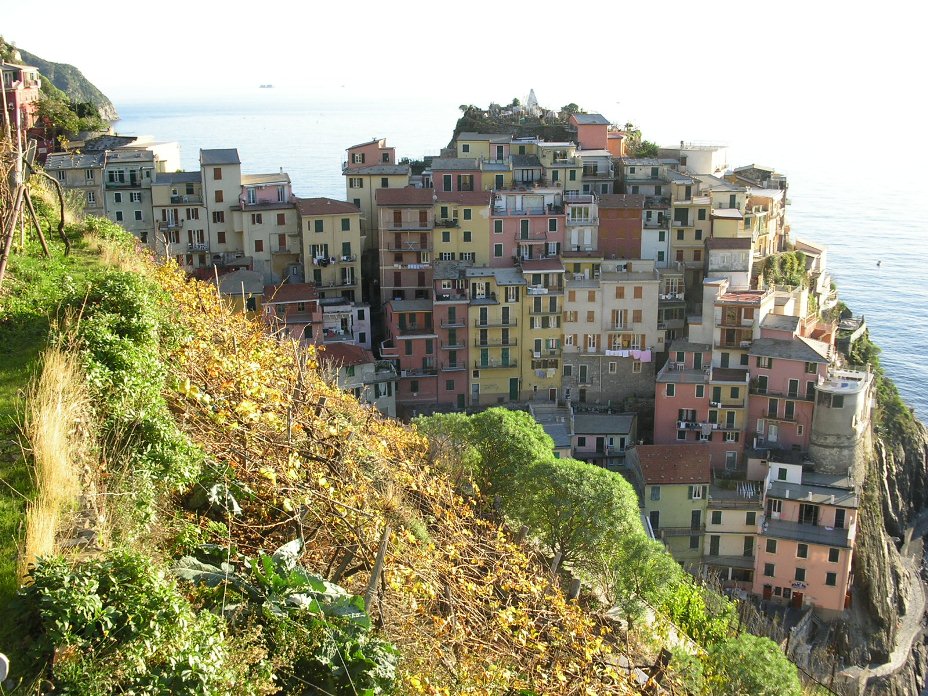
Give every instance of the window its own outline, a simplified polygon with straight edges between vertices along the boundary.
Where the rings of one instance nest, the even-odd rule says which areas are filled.
[[[548,222],[548,231],[551,232],[556,232],[557,230],[557,219],[555,218],[550,218]]]
[[[777,539],[766,539],[766,545],[765,549],[767,553],[773,554],[777,553]]]
[[[494,233],[497,234],[501,234],[503,231],[503,221],[501,220],[494,220]]]
[[[625,295],[625,287],[617,284],[616,289],[616,299],[624,299]]]
[[[685,441],[686,439],[686,430],[678,430],[677,433],[677,438],[675,438],[679,441]]]
[[[141,210],[137,210],[135,211],[134,212],[134,219],[137,221],[142,221],[143,218]]]
[[[745,525],[752,526],[756,524],[756,511],[748,511],[745,515]]]
[[[254,241],[254,248],[255,252],[263,252],[264,248],[263,241],[259,239]]]
[[[381,188],[389,188],[389,179],[386,177],[382,177],[380,181],[380,184]]]
[[[263,214],[259,213],[251,213],[251,225],[259,225],[263,223]]]
[[[704,398],[705,390],[705,385],[696,385],[695,390],[695,398]]]
[[[797,546],[797,552],[796,554],[798,558],[804,558],[802,559],[808,558],[808,545],[804,543],[798,543]]]
[[[826,572],[825,586],[836,586],[837,576],[835,572]]]
[[[472,210],[469,208],[464,208],[463,211],[463,220],[471,220],[472,218]]]
[[[766,356],[757,356],[757,360],[756,362],[758,368],[772,369],[772,359]]]
[[[569,364],[565,364],[563,367],[563,376],[566,377],[571,377],[572,375],[572,369],[573,365]]]
[[[805,374],[816,374],[817,370],[817,365],[813,362],[805,362]]]
[[[632,313],[632,323],[642,323],[642,310],[638,309],[634,309]]]
[[[471,231],[467,230],[466,230],[462,232],[462,241],[465,243],[470,243],[472,240],[472,235]]]
[[[222,171],[221,167],[214,167],[213,170],[213,179],[217,181],[222,179]]]
[[[699,485],[693,485],[689,487],[689,498],[695,500],[702,499],[703,495],[703,486]]]
[[[689,536],[689,549],[698,549],[699,545],[699,536]]]
[[[577,446],[580,447],[585,447],[586,445],[586,437],[584,436],[578,436],[577,441]]]
[[[499,258],[503,257],[503,244],[494,244],[494,257]]]
[[[217,242],[220,244],[225,244],[226,242],[226,235],[225,231],[219,231],[217,234]]]
[[[341,231],[350,231],[350,218],[341,218]]]
[[[442,178],[443,180],[443,191],[448,192],[452,191],[453,178],[451,174],[444,174]]]
[[[677,233],[677,240],[679,241],[683,241],[685,236],[685,231],[683,230],[678,230]]]
[[[410,383],[410,390],[413,396],[418,395],[419,387],[419,380],[412,380]]]
[[[284,226],[286,223],[286,217],[285,213],[278,213],[276,217],[276,221],[278,226]]]
[[[119,222],[123,221],[123,215],[122,211],[115,211],[115,222]],[[93,192],[89,192],[87,193],[91,193]]]
[[[787,469],[783,467],[779,467],[777,473],[777,480],[782,481],[787,480],[787,473],[788,473]]]
[[[665,392],[666,396],[671,397],[675,396],[675,383],[669,383],[665,385]]]
[[[803,568],[798,568],[798,566],[795,570],[794,579],[798,582],[804,582],[806,578],[806,570]]]
[[[223,192],[220,188],[214,192],[214,198],[216,203],[220,203],[223,202]]]
[[[450,231],[448,230],[442,230],[441,235],[441,239],[442,243],[449,243],[450,241]]]
[[[88,191],[87,194],[87,203],[91,205],[95,204],[96,202],[95,192],[93,191]]]
[[[363,188],[363,178],[359,177],[349,177],[348,181],[349,183],[349,188],[356,188],[358,189]]]
[[[224,211],[214,211],[212,214],[212,223],[224,223]]]
[[[650,500],[655,501],[661,501],[661,486],[651,486],[650,493]]]
[[[643,295],[643,290],[642,286],[634,286],[633,291],[633,298],[636,299],[641,299]]]
[[[718,525],[722,524],[722,511],[716,511],[711,511],[711,524]]]
[[[318,233],[322,233],[324,229],[324,222],[321,218],[313,221],[313,226],[314,232]]]
[[[122,196],[121,192],[117,192],[115,193],[114,194],[114,203],[121,203],[122,201]]]
[[[130,192],[130,202],[135,203],[141,203],[142,197],[141,192]]]
[[[659,529],[659,524],[660,514],[658,510],[654,510],[649,512],[649,521],[651,528],[655,531]]]
[[[774,577],[775,573],[775,565],[772,563],[764,563],[764,576],[769,577]]]
[[[837,563],[839,560],[840,549],[836,548],[829,548],[828,558],[828,562],[833,563]]]
[[[608,364],[608,370],[609,374],[616,374],[617,372],[617,363],[611,360]]]

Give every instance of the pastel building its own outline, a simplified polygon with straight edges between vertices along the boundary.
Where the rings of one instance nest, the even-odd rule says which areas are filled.
[[[794,607],[813,605],[820,611],[839,613],[848,606],[850,600],[851,566],[856,537],[859,496],[854,483],[844,474],[832,474],[809,471],[800,463],[789,463],[770,460],[768,473],[764,481],[763,499],[764,513],[760,521],[753,586],[753,592],[767,600],[788,604]]]
[[[763,511],[761,496],[762,482],[749,480],[727,479],[717,479],[708,489],[706,529],[706,539],[702,563],[717,575],[724,588],[732,588],[749,592],[753,591],[757,534]]]
[[[347,148],[347,158],[341,169],[346,179],[346,199],[362,211],[362,226],[361,231],[365,249],[375,249],[378,241],[378,221],[376,195],[377,189],[394,188],[403,188],[409,185],[410,167],[404,164],[397,164],[396,159],[395,148],[387,146],[386,138],[367,141]]]
[[[560,254],[564,240],[566,221],[564,211],[564,196],[560,188],[554,187],[521,186],[514,184],[512,189],[494,190],[492,207],[490,213],[491,243],[490,265],[496,267],[512,266],[515,261],[539,259]]]
[[[684,445],[637,445],[627,450],[626,459],[630,479],[638,491],[642,508],[656,537],[663,542],[675,559],[681,563],[699,561],[703,556],[708,492],[711,481],[711,466],[708,452],[698,444]]]
[[[277,285],[268,285],[264,287],[262,302],[265,323],[273,334],[284,340],[295,340],[306,346],[321,343],[322,313],[318,300],[318,291],[312,284],[287,282]]]
[[[370,351],[357,345],[346,343],[334,343],[326,346],[319,354],[320,362],[331,370],[335,370],[337,383],[340,388],[353,394],[359,401],[372,405],[385,415],[391,417],[396,417],[395,388],[398,377],[393,364],[388,361],[376,360]]]
[[[429,299],[432,291],[432,272],[434,216],[434,192],[430,189],[407,188],[398,189],[379,189],[375,196],[379,229],[380,291],[384,301],[408,299]]]
[[[401,300],[393,299],[385,303],[385,318],[388,337],[381,345],[380,353],[382,358],[393,362],[399,375],[396,397],[397,407],[401,414],[421,413],[433,408],[440,400],[438,373],[438,343],[433,321],[433,307],[431,299],[419,299]]]
[[[298,224],[302,246],[303,277],[314,284],[323,298],[342,298],[350,302],[360,302],[362,298],[361,253],[361,211],[353,204],[328,198],[293,198],[299,220]]]
[[[104,163],[104,205],[108,217],[138,238],[146,242],[155,235],[155,223],[153,217],[152,194],[151,188],[155,170],[155,155],[151,150],[142,148],[121,148],[107,153]]]
[[[70,153],[55,153],[48,156],[45,165],[45,170],[50,176],[54,176],[64,189],[80,192],[85,214],[99,216],[103,216],[105,212],[103,183],[106,152],[91,152],[82,154]]]
[[[580,413],[573,414],[572,454],[574,458],[608,468],[615,469],[624,463],[626,450],[636,443],[637,431],[637,413]]]
[[[482,265],[488,264],[490,247],[489,238],[490,221],[489,216],[491,195],[488,191],[470,191],[434,192],[434,214],[435,218],[434,243],[434,260],[439,261],[462,261]]]
[[[466,261],[436,261],[433,265],[434,296],[433,307],[433,326],[438,337],[439,403],[450,404],[462,410],[467,405],[470,349],[470,337],[468,310],[470,293],[469,282],[465,270],[473,265]],[[480,349],[475,338],[474,350]],[[489,345],[489,334],[485,339]]]
[[[610,123],[603,115],[597,114],[576,113],[569,116],[568,124],[576,130],[578,143],[582,149],[597,150],[606,150],[608,142],[608,131]]]
[[[214,264],[223,265],[221,255],[214,259],[213,254],[217,253],[215,242],[209,235],[208,211],[203,200],[201,172],[185,172],[165,173],[157,172],[151,188],[153,215],[157,228],[154,238],[149,241],[160,254],[175,257],[181,267],[190,272],[199,269],[209,269]]]
[[[643,237],[643,216],[645,197],[641,195],[627,194],[607,194],[598,196],[598,250],[604,259],[614,259],[655,258],[656,252],[649,255],[644,254],[642,249]]]
[[[564,308],[565,271],[563,263],[555,256],[547,259],[523,260],[519,266],[526,283],[522,306],[524,368],[522,372],[521,388],[522,398],[546,398],[555,402],[561,385],[560,372],[562,349],[562,330],[561,321]]]
[[[35,126],[38,118],[38,102],[40,98],[41,83],[38,68],[31,66],[1,62],[0,69],[2,76],[4,95],[4,101],[7,111],[4,117],[12,132],[27,130]]]

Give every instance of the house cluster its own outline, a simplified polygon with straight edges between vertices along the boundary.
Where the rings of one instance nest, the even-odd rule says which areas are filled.
[[[840,612],[849,600],[862,454],[867,444],[873,383],[869,368],[845,366],[835,348],[837,326],[821,318],[837,301],[828,273],[826,249],[790,237],[786,216],[788,181],[772,169],[755,165],[729,169],[725,147],[682,143],[648,159],[625,156],[625,138],[600,114],[572,114],[570,141],[465,132],[414,172],[382,138],[350,146],[343,167],[347,200],[295,197],[287,173],[245,174],[235,149],[201,150],[199,171],[175,172],[170,144],[102,139],[85,143],[79,154],[52,154],[46,168],[68,187],[82,191],[89,211],[99,210],[196,276],[215,279],[223,296],[265,320],[282,339],[318,346],[342,386],[392,416],[503,405],[528,408],[554,440],[556,452],[622,471],[637,487],[649,528],[680,562],[714,570],[726,586],[774,601]],[[789,246],[804,253],[808,282],[799,287],[773,285],[762,274],[765,259]],[[653,417],[653,444],[643,444]]]

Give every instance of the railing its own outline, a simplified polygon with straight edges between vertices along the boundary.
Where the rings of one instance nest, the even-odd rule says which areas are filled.
[[[474,338],[474,347],[481,347],[518,346],[518,340],[514,338],[502,339],[490,339],[482,340],[478,338]]]
[[[459,223],[458,219],[450,218],[443,218],[439,219],[436,219],[435,224],[436,227],[458,227]]]
[[[768,396],[800,401],[814,401],[814,395],[807,395],[796,392],[781,392],[762,387],[752,384],[749,388],[749,392],[755,395]]]
[[[188,243],[187,247],[189,251],[196,251],[209,252],[209,245],[205,243]]]
[[[464,319],[445,320],[441,320],[440,324],[442,328],[464,328],[466,324]]]
[[[451,302],[468,301],[468,293],[465,291],[455,291],[449,292],[437,292],[435,296],[435,303],[444,302]]]
[[[645,229],[666,229],[668,226],[668,222],[667,218],[662,220],[645,220],[643,224]]]
[[[542,243],[546,242],[548,238],[546,233],[532,233],[526,234],[521,232],[517,232],[514,237],[515,241],[519,242]]]
[[[465,363],[454,363],[446,364],[442,363],[439,369],[443,372],[463,371],[467,369]]]
[[[456,350],[463,349],[467,346],[462,341],[458,340],[452,343],[441,342],[440,345],[442,350]]]
[[[400,378],[408,378],[430,376],[435,376],[437,373],[437,368],[433,367],[425,367],[421,368],[416,368],[400,369]]]
[[[503,369],[516,368],[518,361],[516,360],[511,360],[507,362],[491,360],[485,363],[480,361],[474,361],[474,369]]]
[[[434,333],[434,328],[430,325],[424,325],[422,326],[416,325],[408,326],[401,326],[398,331],[399,335],[408,336],[412,336],[430,334]]]
[[[685,227],[692,226],[692,222],[687,220],[683,220],[673,219],[672,224],[673,227]]]
[[[132,179],[128,181],[111,181],[107,180],[105,183],[105,188],[137,188],[141,187],[141,181]]]
[[[270,250],[270,254],[298,254],[301,252],[298,250],[292,250],[287,246],[273,246]]]
[[[171,204],[177,204],[202,205],[202,198],[200,195],[190,194],[185,195],[174,195],[170,196],[170,200]]]
[[[478,328],[505,327],[516,327],[518,322],[516,318],[511,318],[505,321],[494,319],[489,319],[485,320],[477,319],[474,322],[474,326]]]
[[[538,215],[545,215],[547,210],[543,207],[531,207],[533,208],[515,209],[507,209],[497,208],[492,210],[491,217],[523,216]]]
[[[527,286],[526,290],[526,294],[534,296],[539,295],[562,294],[564,290],[563,286],[556,285],[554,286]]]
[[[590,225],[599,223],[599,217],[586,217],[582,218],[572,217],[568,217],[566,221],[568,226],[573,225]]]
[[[396,246],[388,242],[385,248],[389,251],[394,252],[409,252],[432,251],[432,243],[427,243],[424,245],[420,243],[406,242],[401,243],[401,246]],[[385,264],[385,268],[389,268],[390,264]]]
[[[662,537],[692,536],[699,535],[703,535],[705,532],[705,525],[699,525],[696,527],[660,527],[655,531]]]

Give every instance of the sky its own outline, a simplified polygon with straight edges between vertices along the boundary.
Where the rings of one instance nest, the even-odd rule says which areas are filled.
[[[78,14],[72,0],[43,0],[40,14],[33,3],[0,0],[1,31],[6,39],[49,60],[72,63],[116,102],[155,96],[208,98],[211,94],[264,83],[367,100],[413,97],[482,105],[524,97],[532,87],[543,105],[558,107],[571,101],[621,124],[631,120],[642,128],[646,137],[667,145],[680,140],[680,121],[687,123],[686,140],[716,142],[763,141],[765,151],[819,147],[834,157],[852,159],[875,141],[882,152],[888,139],[925,154],[919,134],[923,108],[924,21],[928,12],[922,3],[746,2],[577,3],[575,16],[561,3],[511,3],[474,0],[464,5],[429,2],[280,2],[269,5],[238,0],[173,3],[96,1]]]

